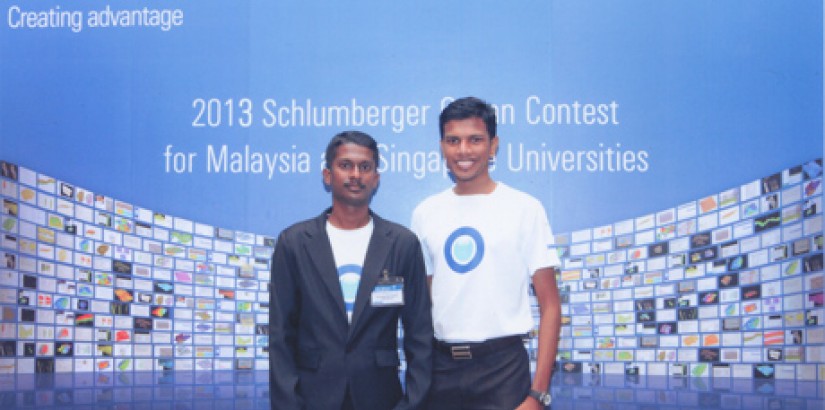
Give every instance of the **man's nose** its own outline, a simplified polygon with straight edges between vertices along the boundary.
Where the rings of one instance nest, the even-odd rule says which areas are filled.
[[[348,177],[351,180],[357,180],[361,178],[361,170],[357,167],[353,167],[350,171]]]
[[[456,149],[458,153],[462,154],[467,152],[469,147],[467,142],[464,140],[459,140],[457,144],[457,145]]]

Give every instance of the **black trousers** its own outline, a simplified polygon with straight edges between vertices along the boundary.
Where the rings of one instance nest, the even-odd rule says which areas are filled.
[[[512,410],[527,398],[531,383],[530,367],[528,353],[518,337],[515,342],[497,345],[483,354],[470,354],[470,358],[463,352],[462,346],[457,346],[457,350],[451,353],[448,346],[442,345],[434,350],[434,365],[431,389],[428,398],[428,409],[433,410]]]

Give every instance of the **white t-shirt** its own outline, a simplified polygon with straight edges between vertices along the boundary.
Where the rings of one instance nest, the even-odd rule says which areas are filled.
[[[375,227],[371,218],[369,223],[363,227],[351,230],[337,228],[327,221],[326,228],[332,249],[342,289],[348,319],[351,323],[354,305],[370,238]]]
[[[534,325],[530,305],[529,286],[532,275],[537,269],[560,266],[560,261],[553,245],[554,239],[544,208],[540,202],[533,197],[499,182],[492,194],[456,195],[451,188],[430,197],[416,207],[413,213],[411,227],[421,241],[428,275],[432,276],[433,321],[436,339],[450,342],[476,342],[498,337],[528,333]]]

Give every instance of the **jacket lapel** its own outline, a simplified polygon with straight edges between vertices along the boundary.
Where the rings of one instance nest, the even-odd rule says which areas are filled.
[[[306,251],[309,257],[309,260],[313,263],[321,281],[327,289],[332,297],[344,321],[347,322],[347,315],[340,282],[329,238],[325,228],[327,211],[316,219],[312,230],[306,231],[309,238]]]
[[[373,214],[374,230],[369,243],[355,302],[352,320],[349,333],[351,338],[354,333],[360,324],[359,320],[367,307],[369,306],[372,292],[385,266],[385,262],[392,247],[391,232],[388,225],[380,218]]]

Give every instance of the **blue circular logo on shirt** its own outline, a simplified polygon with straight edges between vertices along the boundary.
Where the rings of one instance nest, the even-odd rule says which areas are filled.
[[[339,266],[338,271],[339,277],[346,309],[349,315],[351,315],[354,309],[354,305],[362,272],[362,267],[354,264]]]
[[[454,271],[461,274],[468,272],[477,267],[483,258],[484,250],[484,242],[479,232],[473,228],[465,226],[457,229],[447,238],[444,249],[446,261],[449,267]]]

